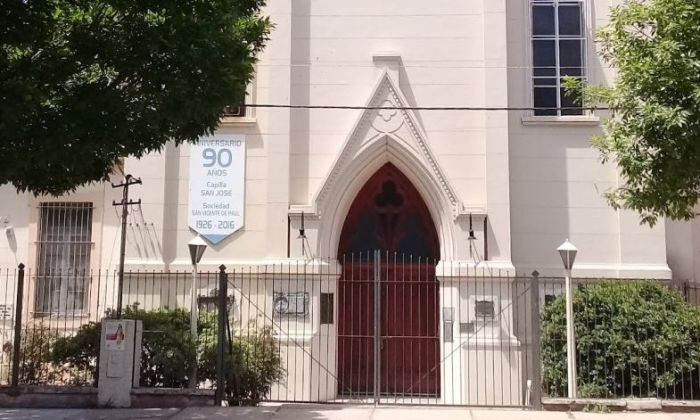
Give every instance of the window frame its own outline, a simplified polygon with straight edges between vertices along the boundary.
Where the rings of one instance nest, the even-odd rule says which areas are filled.
[[[528,30],[528,49],[530,53],[528,59],[529,66],[528,80],[530,103],[533,108],[524,121],[532,123],[540,120],[555,121],[572,119],[572,121],[584,123],[593,118],[592,112],[584,109],[575,114],[562,114],[562,77],[562,72],[560,50],[560,42],[568,40],[580,41],[581,75],[576,77],[582,80],[589,80],[588,63],[589,46],[587,25],[589,20],[589,1],[585,0],[528,0],[528,22],[526,26]],[[533,43],[537,40],[550,40],[554,42],[554,49],[555,69],[554,75],[535,76],[535,48]],[[535,89],[546,85],[537,85],[536,79],[555,78],[555,84],[551,87],[556,93],[556,109],[554,114],[538,114],[538,110],[535,105]],[[580,35],[564,35],[560,34],[559,15],[559,6],[578,4],[580,9]],[[535,35],[534,14],[534,9],[536,5],[545,6],[551,6],[554,10],[553,16],[554,20],[554,35]],[[541,109],[547,111],[546,107]]]
[[[223,117],[221,119],[221,125],[250,125],[256,123],[256,109],[246,105],[255,102],[257,95],[257,65],[254,72],[254,76],[248,85],[247,84],[243,104],[240,106],[230,106],[225,108]],[[229,113],[228,114],[227,109],[234,109],[238,111]]]

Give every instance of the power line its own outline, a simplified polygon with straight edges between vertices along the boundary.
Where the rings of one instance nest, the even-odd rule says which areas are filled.
[[[536,111],[561,111],[572,110],[581,111],[579,110],[592,111],[600,110],[605,111],[610,109],[606,107],[479,107],[457,106],[453,107],[447,106],[436,107],[418,106],[365,106],[343,105],[308,105],[286,104],[241,104],[240,106],[255,108],[274,108],[297,109],[317,109],[340,110],[399,110],[422,111]]]
[[[441,61],[426,61],[430,64],[411,64],[399,63],[398,68],[452,69],[510,69],[521,70],[544,69],[554,69],[558,66],[511,65],[489,65],[476,63],[471,65],[467,65],[453,64],[449,61]],[[291,67],[310,68],[314,67],[319,68],[377,68],[376,64],[370,64],[363,62],[310,62],[306,63],[302,62],[290,63],[280,60],[270,59],[256,63],[256,67]],[[578,66],[559,66],[562,69],[581,69],[585,67],[580,65]],[[600,66],[604,69],[614,69],[615,67],[608,65],[606,66]],[[274,61],[282,61],[281,63],[274,63]],[[454,61],[456,64],[460,61]],[[446,63],[444,64],[435,64],[437,63]]]

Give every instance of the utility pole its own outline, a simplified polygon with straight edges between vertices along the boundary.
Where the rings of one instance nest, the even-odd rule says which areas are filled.
[[[129,185],[142,184],[141,178],[134,178],[131,174],[126,174],[124,182],[117,184],[112,183],[112,188],[123,188],[123,197],[120,203],[113,201],[113,206],[122,206],[121,223],[121,238],[120,249],[119,272],[117,303],[117,318],[121,319],[122,313],[122,300],[123,288],[124,266],[126,247],[126,228],[128,212],[128,207],[132,205],[141,205],[141,200],[134,201],[129,199]]]

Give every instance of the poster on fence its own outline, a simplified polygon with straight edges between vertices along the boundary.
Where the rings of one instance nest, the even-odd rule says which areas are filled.
[[[107,323],[105,327],[105,341],[107,350],[121,351],[125,351],[125,334],[124,327],[122,323],[117,321],[106,321]]]

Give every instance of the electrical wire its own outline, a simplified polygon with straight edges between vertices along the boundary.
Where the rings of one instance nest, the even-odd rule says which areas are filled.
[[[492,65],[480,64],[466,65],[450,64],[450,61],[437,61],[426,61],[426,63],[448,63],[446,64],[398,64],[396,68],[413,69],[411,68],[436,70],[443,69],[475,69],[473,70],[486,69],[519,70],[548,69],[580,69],[584,67],[580,66],[560,66],[508,65]],[[303,63],[299,62],[295,63],[283,62],[276,64],[272,62],[258,62],[255,67],[275,67],[298,68],[337,68],[358,69],[365,68],[370,69],[379,67],[374,64],[355,64],[352,62],[315,62]],[[598,67],[604,69],[616,69],[612,65]],[[455,61],[456,64],[461,61]]]
[[[580,110],[591,111],[606,111],[611,109],[606,107],[490,107],[476,106],[472,107],[466,106],[441,106],[437,107],[425,106],[372,106],[338,105],[310,105],[288,104],[240,104],[241,107],[260,108],[308,109],[345,110],[399,110],[422,111],[536,111],[553,111]]]

